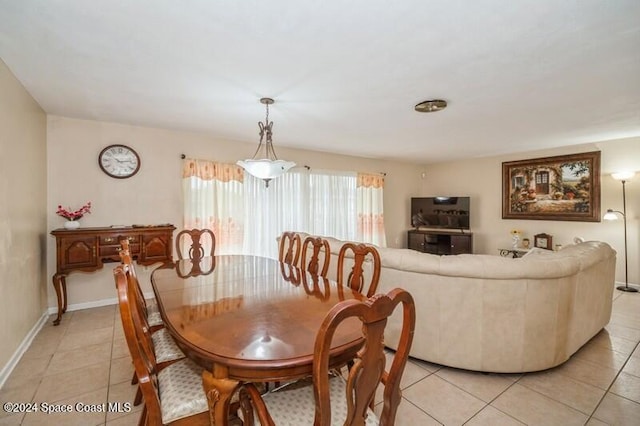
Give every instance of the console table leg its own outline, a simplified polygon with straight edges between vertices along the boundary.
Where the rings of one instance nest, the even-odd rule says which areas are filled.
[[[63,304],[62,313],[66,313],[67,309],[67,292],[66,279],[66,275],[61,276],[61,285],[63,297]]]
[[[54,274],[53,279],[52,278],[54,288],[56,292],[58,309],[57,314],[57,318],[53,321],[53,325],[56,326],[60,323],[62,315],[66,309],[66,284],[65,275],[59,274]]]

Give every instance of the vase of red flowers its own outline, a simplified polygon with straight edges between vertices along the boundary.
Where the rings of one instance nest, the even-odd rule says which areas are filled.
[[[85,214],[89,214],[91,209],[91,202],[86,203],[88,204],[83,205],[80,209],[74,210],[70,208],[64,208],[59,204],[56,214],[68,220],[64,224],[65,229],[77,229],[80,225],[79,219],[81,219]]]

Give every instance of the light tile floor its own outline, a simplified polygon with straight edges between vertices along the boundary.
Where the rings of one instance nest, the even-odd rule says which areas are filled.
[[[611,323],[563,365],[546,371],[526,374],[484,374],[455,369],[411,359],[402,379],[403,397],[396,420],[396,425],[585,425],[640,425],[640,294],[628,294],[615,291]],[[67,313],[59,327],[52,326],[50,320],[40,332],[0,392],[0,402],[46,402],[52,404],[71,404],[74,408],[74,414],[57,413],[45,415],[41,413],[10,414],[0,409],[0,425],[137,425],[141,408],[133,407],[131,412],[94,412],[78,413],[75,404],[82,403],[90,410],[91,405],[106,402],[132,402],[136,388],[129,383],[133,372],[116,305]]]

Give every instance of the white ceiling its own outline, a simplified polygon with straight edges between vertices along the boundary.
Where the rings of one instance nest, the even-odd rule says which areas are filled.
[[[188,0],[0,0],[0,57],[48,114],[207,133],[221,139],[257,144],[257,122],[264,119],[264,106],[257,101],[264,96],[276,98],[270,115],[274,122],[274,147],[283,146],[361,156],[426,163],[540,149],[640,135],[640,0],[502,0],[432,1]],[[450,106],[442,112],[421,115],[412,109],[417,102],[434,98],[446,99]]]

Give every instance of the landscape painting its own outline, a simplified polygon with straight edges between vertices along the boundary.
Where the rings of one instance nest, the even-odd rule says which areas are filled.
[[[600,151],[509,162],[502,162],[503,176],[503,219],[526,219],[584,221],[600,222]]]

